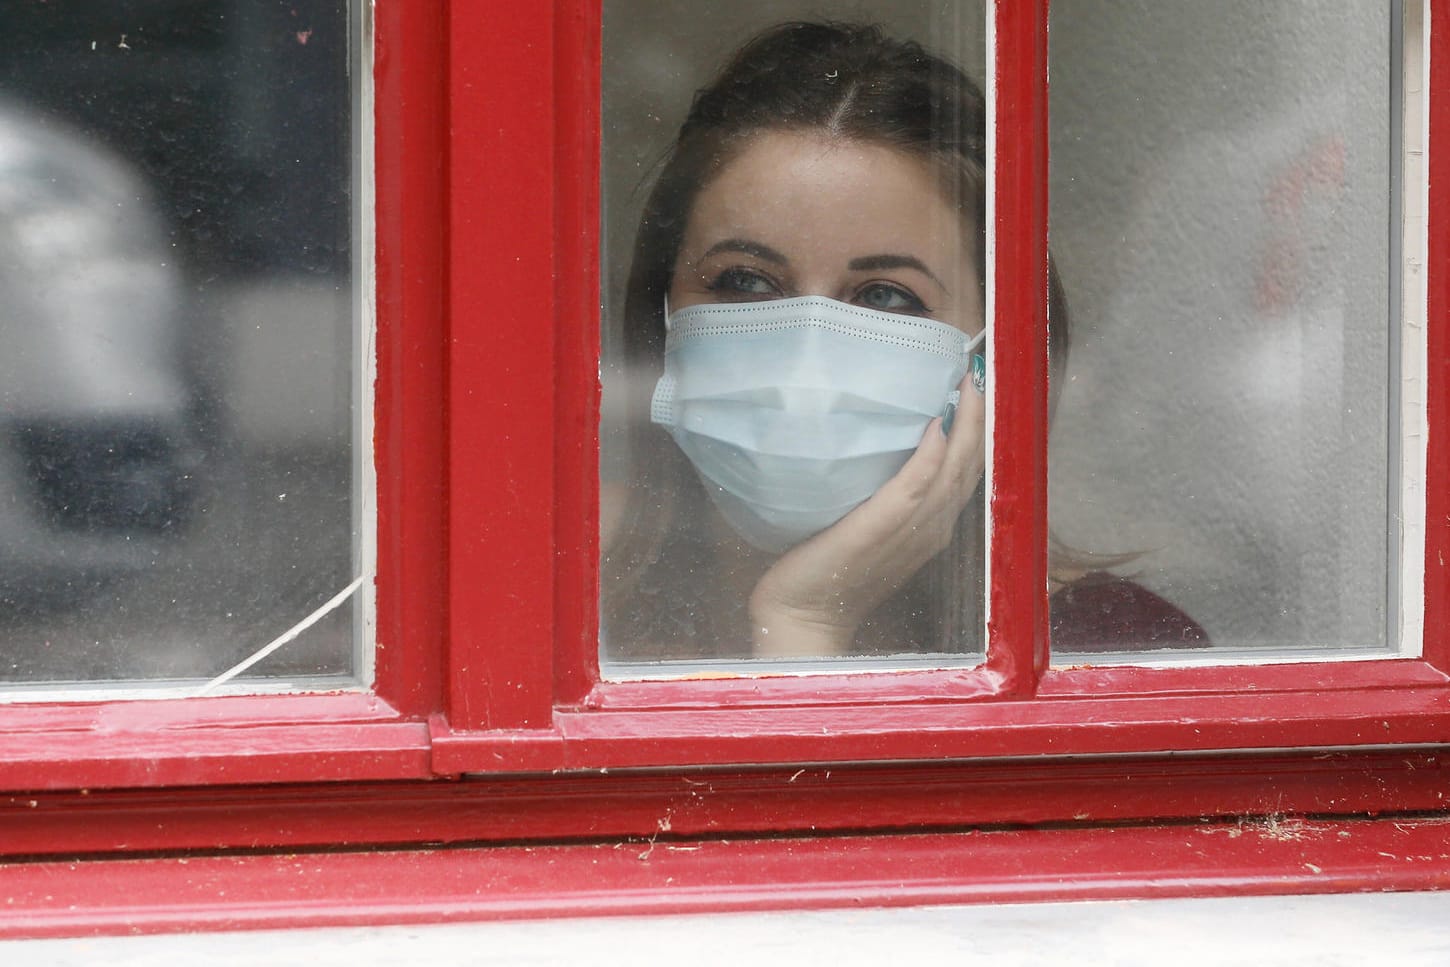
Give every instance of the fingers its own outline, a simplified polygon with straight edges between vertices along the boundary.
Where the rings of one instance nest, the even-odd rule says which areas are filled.
[[[816,549],[831,545],[848,556],[859,554],[889,554],[888,548],[909,545],[934,542],[930,535],[941,533],[948,535],[979,481],[984,464],[984,437],[985,401],[965,384],[960,405],[949,435],[943,436],[940,417],[929,421],[918,446],[898,472],[869,499],[836,524],[806,543]]]
[[[773,627],[769,615],[780,613],[811,616],[810,627],[838,632],[826,654],[846,652],[862,619],[949,544],[959,515],[974,491],[984,466],[985,402],[964,380],[959,407],[949,433],[943,434],[941,418],[930,420],[918,446],[895,476],[860,506],[832,526],[787,552],[763,576],[751,595],[751,619],[760,627]],[[795,649],[802,647],[801,633],[776,636]]]
[[[984,466],[985,400],[966,386],[969,376],[963,382],[960,402],[949,434],[944,437],[941,418],[930,420],[917,448],[900,470],[867,504],[888,502],[914,506],[938,500],[945,502],[960,510],[975,488]]]
[[[986,400],[969,386],[971,379],[970,373],[963,381],[960,390],[960,399],[953,427],[946,441],[947,451],[943,459],[944,470],[939,479],[939,485],[950,492],[959,509],[975,488],[985,465],[985,438]]]
[[[914,502],[926,499],[940,475],[942,468],[948,457],[950,440],[941,433],[942,418],[936,418],[929,423],[917,448],[893,478],[884,485],[878,493],[890,490],[900,499]]]
[[[982,448],[984,438],[986,411],[986,400],[972,388],[969,373],[958,388],[960,399],[958,403],[956,417],[947,440],[950,453],[947,460],[959,459],[963,452],[971,453]]]

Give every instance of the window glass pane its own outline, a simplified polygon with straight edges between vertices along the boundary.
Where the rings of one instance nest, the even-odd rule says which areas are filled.
[[[984,13],[981,4],[769,2],[657,4],[643,0],[608,0],[604,5],[602,560],[602,655],[622,675],[621,662],[834,656],[935,656],[970,662],[982,655],[982,401],[970,373],[983,329]],[[939,420],[950,411],[954,432],[943,436]],[[681,124],[700,90],[688,131]],[[816,23],[777,28],[794,17]],[[822,16],[848,25],[820,26]]]
[[[355,267],[353,81],[361,31],[344,0],[112,0],[94,4],[7,3],[0,10],[0,280],[7,308],[0,321],[0,680],[11,684],[211,679],[290,629],[361,574],[357,376],[359,319]],[[267,679],[358,674],[355,597],[242,676]]]
[[[1051,17],[1051,247],[1071,308],[1071,354],[1062,374],[1050,449],[1055,654],[1211,647],[1216,655],[1290,656],[1311,649],[1370,652],[1393,645],[1396,493],[1399,298],[1400,4],[1287,0],[1267,5],[1247,0],[1076,0],[1053,5]]]

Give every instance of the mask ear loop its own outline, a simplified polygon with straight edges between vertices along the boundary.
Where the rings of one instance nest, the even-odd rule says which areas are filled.
[[[669,304],[668,293],[666,290],[663,295],[664,326],[667,333],[671,330],[670,308]]]

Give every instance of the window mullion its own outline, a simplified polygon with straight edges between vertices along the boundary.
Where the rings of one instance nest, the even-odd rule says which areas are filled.
[[[600,180],[602,15],[600,4],[561,5],[555,24],[556,139],[555,144],[557,304],[559,423],[555,433],[558,509],[556,524],[557,610],[555,685],[559,704],[578,704],[599,681],[599,538],[600,278]]]
[[[1450,128],[1450,21],[1450,1],[1430,0],[1428,30],[1429,86],[1426,110],[1428,114],[1428,150],[1424,169],[1428,175],[1427,224],[1427,264],[1424,268],[1427,303],[1426,345],[1428,378],[1426,388],[1427,459],[1425,488],[1426,526],[1424,657],[1441,670],[1450,667],[1450,638],[1437,631],[1450,625],[1450,602],[1446,596],[1447,550],[1450,546],[1450,450],[1443,439],[1450,404],[1450,274],[1446,269],[1450,248],[1450,154],[1444,143]]]
[[[996,0],[989,15],[993,63],[991,96],[988,266],[992,274],[987,315],[991,329],[989,424],[990,542],[988,564],[988,667],[1002,676],[1005,693],[1030,693],[1048,660],[1047,546],[1047,309],[1048,129],[1047,106],[1047,0]]]
[[[426,714],[439,708],[445,676],[442,656],[446,530],[444,493],[445,330],[446,245],[439,226],[445,224],[447,193],[434,166],[447,152],[447,87],[437,65],[446,61],[447,25],[443,11],[430,5],[379,3],[375,8],[375,46],[380,53],[375,74],[378,369],[375,438],[379,510],[378,621],[375,687],[379,695],[408,715]]]
[[[543,729],[551,726],[555,597],[555,386],[554,141],[554,20],[552,4],[526,4],[503,16],[495,4],[463,3],[449,6],[449,402],[449,725],[454,729]]]

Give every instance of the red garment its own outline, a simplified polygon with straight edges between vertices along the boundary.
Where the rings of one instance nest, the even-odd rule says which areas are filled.
[[[1069,652],[1090,653],[1144,650],[1152,648],[1196,648],[1209,646],[1210,641],[1204,629],[1184,612],[1163,598],[1134,582],[1106,572],[1093,572],[1054,593],[1051,598],[1051,647],[1055,653]]]

